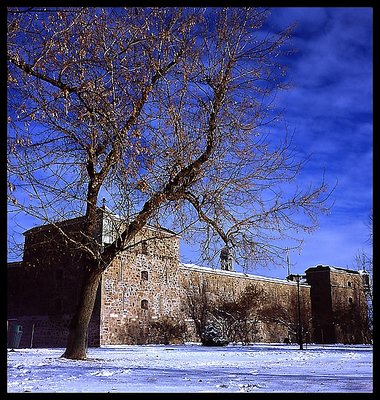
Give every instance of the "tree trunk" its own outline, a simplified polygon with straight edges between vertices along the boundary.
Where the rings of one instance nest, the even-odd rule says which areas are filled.
[[[80,299],[75,313],[70,323],[69,332],[66,349],[62,357],[72,359],[82,360],[86,358],[86,337],[96,298],[97,291],[101,279],[102,271],[96,268],[92,268],[85,271],[83,280],[82,289],[80,293]]]

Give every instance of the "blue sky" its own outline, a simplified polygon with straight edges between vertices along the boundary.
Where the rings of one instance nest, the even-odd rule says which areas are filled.
[[[322,263],[342,267],[353,267],[355,254],[360,250],[370,251],[368,220],[372,209],[372,164],[373,160],[372,103],[373,82],[372,77],[372,8],[348,7],[332,8],[328,7],[318,8],[279,7],[273,9],[266,28],[276,32],[293,23],[297,23],[291,43],[297,52],[283,60],[288,64],[288,79],[293,87],[276,98],[277,106],[284,110],[283,115],[290,132],[294,132],[294,145],[301,158],[310,155],[310,160],[297,182],[299,186],[319,183],[323,174],[326,181],[332,186],[337,185],[332,197],[334,204],[329,215],[320,217],[320,229],[304,237],[304,245],[301,253],[289,253],[293,273],[300,273],[310,266]],[[286,277],[286,269],[274,267],[268,270],[254,270],[250,272],[267,276]],[[183,243],[181,250],[183,262],[196,262],[197,253]],[[25,230],[30,227],[24,225]]]
[[[297,25],[292,42],[297,51],[287,62],[289,66],[288,75],[293,87],[278,99],[279,105],[285,107],[284,115],[290,129],[294,129],[294,139],[298,151],[306,155],[311,153],[311,159],[301,178],[306,185],[308,181],[316,181],[324,170],[326,181],[332,185],[337,184],[333,194],[334,205],[329,215],[320,217],[320,229],[306,237],[301,254],[290,254],[294,272],[301,272],[309,266],[319,263],[352,268],[355,255],[360,248],[370,253],[371,245],[368,241],[369,230],[367,225],[372,208],[373,184],[373,128],[372,119],[373,115],[372,44],[372,9],[356,7],[352,8],[275,8],[269,21],[273,28],[282,27],[295,21]],[[272,270],[270,274],[276,276],[284,276],[285,271]]]
[[[318,230],[304,237],[304,243],[301,253],[290,253],[291,273],[301,273],[310,266],[321,264],[352,268],[357,250],[372,251],[372,247],[368,240],[369,232],[368,223],[372,208],[373,184],[372,164],[373,160],[372,101],[373,84],[372,79],[372,8],[349,7],[333,8],[316,8],[280,7],[272,9],[272,14],[268,21],[269,30],[277,31],[293,23],[298,23],[290,43],[297,51],[285,60],[288,66],[288,78],[292,85],[291,89],[281,94],[277,99],[278,107],[284,109],[283,115],[290,131],[294,133],[294,144],[300,156],[311,155],[311,159],[299,178],[298,185],[307,185],[311,182],[318,183],[324,173],[325,179],[332,187],[337,184],[332,196],[334,204],[329,215],[320,217]],[[287,273],[286,269],[274,266],[268,270],[254,270],[252,273],[284,278]],[[188,263],[195,255],[183,244],[183,260]]]

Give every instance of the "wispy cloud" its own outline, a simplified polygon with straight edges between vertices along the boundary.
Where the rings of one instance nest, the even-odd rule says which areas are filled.
[[[288,66],[288,76],[293,88],[277,97],[278,108],[284,109],[284,116],[290,132],[294,131],[294,145],[300,157],[313,156],[295,184],[302,186],[320,182],[324,172],[325,180],[332,186],[338,183],[333,195],[335,203],[330,215],[321,218],[319,230],[304,238],[305,245],[300,255],[292,254],[292,261],[300,272],[308,266],[323,263],[339,266],[351,266],[357,249],[370,247],[366,241],[369,233],[366,224],[372,208],[372,166],[373,162],[372,141],[373,88],[372,37],[373,8],[349,7],[304,7],[278,7],[273,10],[266,29],[278,31],[293,23],[298,23],[291,43],[298,51],[284,60]],[[184,243],[182,248],[184,261],[190,262],[197,257]],[[285,277],[286,271],[279,271],[275,265],[273,270],[262,274]],[[274,134],[282,127],[273,127]]]
[[[358,249],[369,245],[364,242],[369,233],[366,224],[372,208],[372,165],[373,161],[372,144],[372,116],[373,112],[372,95],[373,89],[372,68],[372,8],[312,8],[274,8],[269,22],[273,29],[280,29],[294,22],[299,23],[294,33],[292,44],[298,51],[286,60],[289,67],[288,75],[293,87],[278,98],[278,105],[285,110],[284,115],[290,130],[294,130],[295,147],[301,156],[312,155],[297,184],[304,185],[311,181],[316,181],[324,172],[326,180],[332,185],[338,183],[333,195],[335,203],[330,215],[321,219],[319,230],[306,238],[302,255],[298,257],[297,267],[302,267],[320,262],[344,266],[352,266],[353,258]]]

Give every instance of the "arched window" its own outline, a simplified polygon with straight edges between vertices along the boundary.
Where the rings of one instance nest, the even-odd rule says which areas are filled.
[[[145,300],[145,299],[141,301],[141,308],[145,310],[149,309],[148,308],[148,300]]]

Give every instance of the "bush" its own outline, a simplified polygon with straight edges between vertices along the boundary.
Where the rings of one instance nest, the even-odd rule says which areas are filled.
[[[186,328],[184,324],[180,322],[175,322],[172,318],[167,317],[157,321],[150,322],[149,327],[149,338],[152,343],[163,344],[176,343],[174,344],[184,343],[183,339],[185,332]]]
[[[214,323],[209,321],[206,325],[205,329],[201,336],[201,339],[202,345],[207,346],[223,346],[228,344],[228,341],[224,336],[222,332],[221,328]]]

